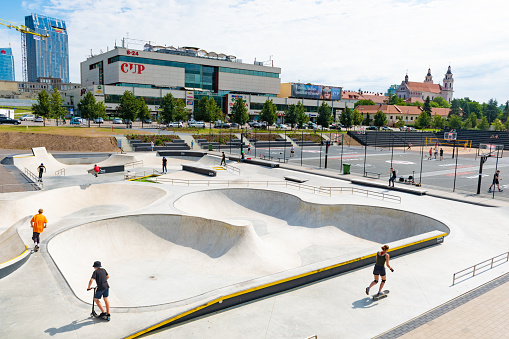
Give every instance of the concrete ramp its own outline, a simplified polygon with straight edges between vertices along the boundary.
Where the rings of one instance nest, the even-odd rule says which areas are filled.
[[[109,158],[97,164],[101,167],[112,166],[119,166],[124,165],[128,163],[136,161],[136,159],[134,156],[122,154],[112,154]]]

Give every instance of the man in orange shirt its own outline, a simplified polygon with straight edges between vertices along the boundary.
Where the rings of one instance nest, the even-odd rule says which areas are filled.
[[[43,229],[47,227],[47,218],[41,213],[43,213],[43,209],[39,209],[37,215],[34,215],[30,222],[33,229],[33,236],[32,238],[35,244],[34,251],[37,252],[39,248],[39,246],[38,246],[40,242],[39,236],[43,231]]]

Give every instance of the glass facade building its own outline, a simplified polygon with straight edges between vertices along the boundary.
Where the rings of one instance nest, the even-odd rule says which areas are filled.
[[[37,36],[26,33],[26,41],[27,73],[29,82],[37,82],[39,78],[49,78],[60,79],[65,83],[69,83],[69,59],[68,38],[65,21],[35,14],[25,17],[25,25],[38,33],[50,36],[44,40]]]
[[[0,48],[0,80],[9,81],[15,81],[14,58],[12,54],[12,49],[10,48]]]

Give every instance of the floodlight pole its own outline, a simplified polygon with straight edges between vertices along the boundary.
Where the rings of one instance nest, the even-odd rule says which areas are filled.
[[[457,175],[457,166],[458,160],[458,156],[456,153],[455,169],[454,179],[453,188],[453,192],[455,192],[455,188]]]
[[[344,133],[342,133],[342,137],[341,152],[341,161],[340,170],[343,171],[343,157],[344,137]]]
[[[420,172],[419,185],[422,186],[422,170],[423,162],[424,146],[422,138],[423,135],[421,131],[421,157]]]
[[[499,151],[497,148],[497,154],[496,165],[495,174],[498,170],[498,163],[499,155]],[[495,190],[496,188],[494,184],[493,191],[492,199],[494,199],[495,194]]]
[[[482,179],[483,163],[487,161],[487,157],[486,155],[482,155],[480,158],[480,162],[479,173],[478,181],[477,194],[481,194],[480,193]]]

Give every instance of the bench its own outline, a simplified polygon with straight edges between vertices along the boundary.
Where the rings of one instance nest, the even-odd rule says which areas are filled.
[[[364,174],[365,177],[367,177],[371,175],[371,177],[372,175],[374,179],[375,175],[377,179],[380,179],[381,173],[375,172],[365,171]]]
[[[284,179],[290,181],[296,182],[299,183],[303,183],[309,180],[300,179],[295,177],[287,176],[285,176]]]
[[[278,161],[281,162],[288,163],[289,158],[282,157],[278,157]]]
[[[260,154],[260,158],[264,160],[272,160],[273,158],[272,156],[263,154]]]

